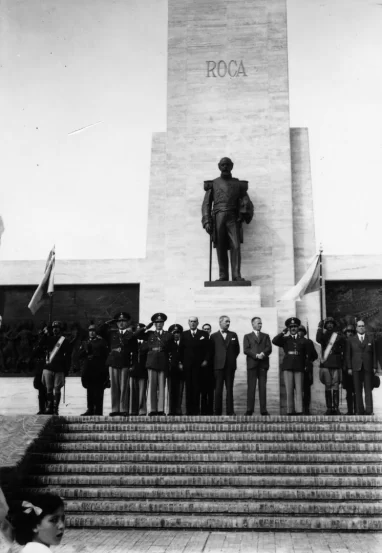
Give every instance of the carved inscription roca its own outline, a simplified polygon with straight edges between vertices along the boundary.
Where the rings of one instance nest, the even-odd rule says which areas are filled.
[[[217,61],[209,60],[206,63],[207,77],[218,77],[223,78],[227,76],[232,78],[239,77],[247,77],[247,74],[244,65],[243,61],[231,60],[228,62],[221,60]]]

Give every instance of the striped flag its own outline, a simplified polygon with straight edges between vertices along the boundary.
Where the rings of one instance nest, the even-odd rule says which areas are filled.
[[[320,255],[318,254],[314,256],[307,270],[297,284],[286,292],[278,301],[301,301],[303,296],[309,293],[320,290]]]
[[[50,252],[47,260],[44,274],[42,280],[36,290],[28,306],[33,315],[41,308],[48,296],[54,294],[54,278],[55,256],[55,245]]]

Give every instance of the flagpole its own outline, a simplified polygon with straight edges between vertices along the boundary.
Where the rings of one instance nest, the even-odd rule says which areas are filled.
[[[53,293],[50,293],[49,296],[49,322],[50,326],[52,324],[53,312]]]
[[[323,286],[322,265],[322,253],[323,251],[322,244],[320,244],[319,257],[319,279],[320,299],[320,320],[324,319],[323,298]]]

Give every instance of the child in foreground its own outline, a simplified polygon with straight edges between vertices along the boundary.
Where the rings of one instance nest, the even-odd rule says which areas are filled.
[[[32,496],[26,500],[22,501],[21,505],[16,512],[12,514],[11,520],[14,530],[14,537],[17,543],[24,546],[21,550],[22,553],[46,553],[50,551],[50,546],[55,545],[59,545],[63,536],[65,527],[65,522],[64,505],[62,500],[59,496],[49,493]]]

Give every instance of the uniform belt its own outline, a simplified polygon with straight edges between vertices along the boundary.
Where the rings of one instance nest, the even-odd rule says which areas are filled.
[[[288,351],[287,354],[292,355],[300,355],[300,352],[296,351]]]

